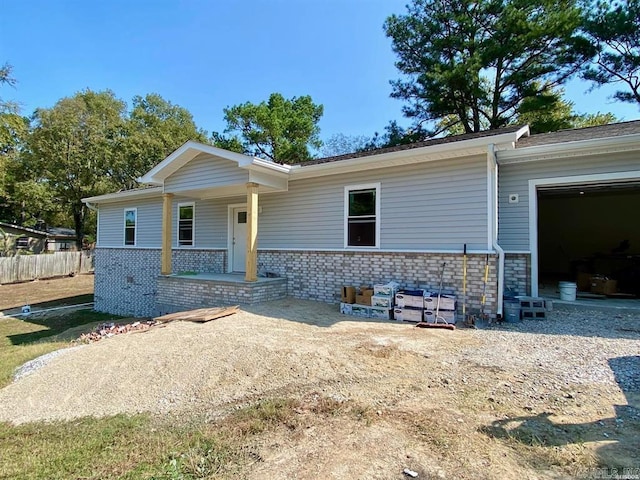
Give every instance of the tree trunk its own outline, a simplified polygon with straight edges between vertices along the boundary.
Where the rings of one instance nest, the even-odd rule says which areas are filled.
[[[84,232],[84,227],[86,215],[86,207],[83,203],[73,205],[73,217],[76,236],[76,246],[78,251],[82,251]]]

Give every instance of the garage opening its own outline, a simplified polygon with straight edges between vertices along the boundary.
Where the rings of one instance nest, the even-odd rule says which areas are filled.
[[[562,186],[538,186],[538,276],[540,287],[545,288],[560,281],[572,281],[577,283],[579,292],[615,297],[640,296],[640,181],[634,180],[593,184]]]

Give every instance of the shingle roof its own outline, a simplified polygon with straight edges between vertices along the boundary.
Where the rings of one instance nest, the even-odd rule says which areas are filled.
[[[512,126],[494,130],[488,130],[480,132],[430,139],[425,141],[366,151],[356,152],[342,155],[311,160],[295,164],[302,166],[313,165],[363,157],[378,155],[387,153],[437,145],[497,135],[519,131],[523,126]]]
[[[612,137],[640,133],[640,120],[631,121],[598,126],[563,130],[541,134],[535,134],[528,137],[521,138],[516,144],[516,148],[523,148],[542,145],[553,144],[599,138]]]

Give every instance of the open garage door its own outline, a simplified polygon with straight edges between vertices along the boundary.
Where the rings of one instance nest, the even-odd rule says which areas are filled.
[[[605,293],[619,295],[640,295],[640,180],[564,185],[541,185],[537,186],[538,276],[539,285],[546,286],[562,281],[577,281],[579,291],[589,291],[593,284],[589,277],[598,276],[598,284],[611,280],[596,288]]]

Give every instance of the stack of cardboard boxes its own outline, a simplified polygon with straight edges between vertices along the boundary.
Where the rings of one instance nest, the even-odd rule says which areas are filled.
[[[402,290],[396,294],[396,307],[394,310],[394,318],[401,321],[418,322],[424,321],[431,323],[436,323],[436,311],[448,323],[454,324],[456,321],[455,309],[456,311],[456,297],[452,295],[441,294],[438,300],[438,294],[422,290]]]
[[[439,306],[439,315],[448,323],[455,323],[456,298],[452,295],[441,294],[438,307],[438,296],[422,289],[406,290],[399,290],[399,284],[394,281],[384,285],[376,285],[372,288],[365,286],[360,287],[359,294],[354,286],[346,286],[342,288],[342,302],[340,308],[341,313],[365,318],[394,319],[398,321],[412,322],[416,323],[424,321],[435,323],[436,311]]]
[[[399,284],[391,282],[385,285],[376,285],[372,288],[368,286],[361,286],[358,294],[354,286],[346,286],[342,288],[342,301],[340,307],[341,313],[365,318],[388,319],[392,319],[392,311],[394,304],[394,296]]]

